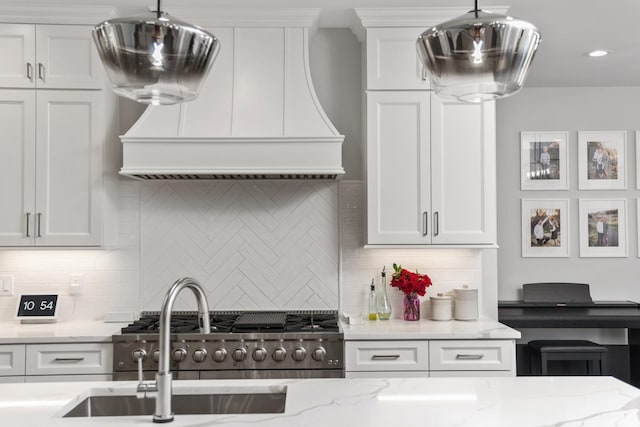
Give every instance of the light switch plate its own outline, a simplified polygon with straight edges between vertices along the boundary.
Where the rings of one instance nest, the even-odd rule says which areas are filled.
[[[11,275],[0,275],[0,296],[14,296],[14,277]]]

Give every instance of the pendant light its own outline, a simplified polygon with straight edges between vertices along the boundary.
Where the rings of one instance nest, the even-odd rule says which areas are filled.
[[[477,9],[479,1],[475,0],[475,8],[466,14],[431,28],[422,33],[417,40],[418,55],[425,67],[436,93],[470,102],[478,102],[497,99],[515,94],[522,88],[530,65],[539,44],[541,37],[535,26],[525,21]]]
[[[170,17],[161,11],[159,0],[156,11],[145,16],[121,18],[105,21],[93,27],[92,36],[115,93],[142,103],[157,105],[168,105],[188,101],[196,98],[201,84],[208,74],[220,47],[219,41],[215,36],[200,28]]]

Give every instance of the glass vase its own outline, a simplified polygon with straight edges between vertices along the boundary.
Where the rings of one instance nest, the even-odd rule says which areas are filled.
[[[404,300],[404,320],[411,321],[416,321],[420,319],[420,301],[419,297],[417,293],[413,292],[405,295]]]

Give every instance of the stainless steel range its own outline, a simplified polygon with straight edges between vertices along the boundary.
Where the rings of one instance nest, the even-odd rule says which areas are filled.
[[[200,334],[197,312],[173,312],[171,318],[171,369],[174,379],[255,378],[315,378],[344,377],[343,353],[344,349],[343,335],[339,329],[337,311],[255,311],[251,312],[229,311],[212,311],[210,315],[211,334]],[[142,312],[139,320],[122,329],[121,334],[113,335],[114,353],[114,380],[134,380],[138,378],[138,359],[142,359],[143,377],[151,380],[158,369],[159,349],[159,312]]]

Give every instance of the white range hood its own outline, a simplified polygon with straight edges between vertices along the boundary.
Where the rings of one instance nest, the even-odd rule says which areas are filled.
[[[335,179],[344,173],[341,150],[344,136],[340,135],[325,114],[316,96],[310,75],[308,56],[309,37],[319,11],[315,9],[242,11],[170,8],[169,12],[177,17],[197,24],[212,31],[221,41],[220,52],[198,98],[192,102],[171,106],[150,106],[126,134],[120,137],[123,144],[123,167],[119,173],[139,179],[275,179],[280,178]]]

